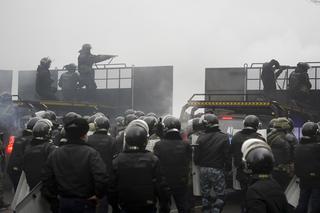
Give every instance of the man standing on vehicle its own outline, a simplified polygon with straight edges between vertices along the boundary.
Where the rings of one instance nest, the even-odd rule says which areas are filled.
[[[200,182],[202,197],[202,213],[220,213],[224,207],[225,201],[225,174],[224,176],[225,169],[230,172],[231,165],[231,161],[229,158],[229,140],[227,135],[221,132],[219,128],[219,122],[217,117],[213,114],[205,114],[200,118],[201,122],[205,127],[204,134],[200,135],[197,141],[198,146],[195,150],[194,159],[195,164],[200,167]],[[214,196],[212,195],[212,191],[214,191]]]
[[[267,95],[271,96],[274,95],[277,89],[276,83],[277,79],[283,71],[284,70],[288,68],[289,67],[284,66],[280,66],[279,62],[277,60],[273,59],[269,62],[264,63],[262,69],[261,78],[263,83],[264,91]]]
[[[56,99],[55,94],[55,93],[57,89],[51,85],[54,81],[51,79],[51,75],[49,69],[51,65],[52,60],[48,57],[46,57],[41,59],[40,64],[37,69],[36,80],[36,91],[40,98],[41,99],[48,100],[52,100]]]
[[[77,92],[79,80],[79,75],[76,71],[77,66],[73,63],[63,66],[68,71],[64,73],[60,77],[58,85],[62,88],[62,90],[63,98],[66,100],[70,100],[68,101],[75,100],[77,97]]]
[[[305,101],[309,96],[310,90],[312,86],[309,79],[308,70],[311,67],[306,63],[300,62],[299,64],[298,62],[296,69],[290,74],[289,79],[288,89],[290,97],[294,100],[299,101]]]
[[[95,82],[95,73],[93,68],[91,67],[96,63],[98,63],[106,60],[115,57],[115,55],[93,55],[91,52],[91,48],[92,48],[90,44],[84,44],[79,52],[80,53],[78,57],[78,70],[80,74],[80,88],[85,87],[88,92],[90,92],[90,95],[93,95],[92,91],[93,92],[96,90],[97,86]]]

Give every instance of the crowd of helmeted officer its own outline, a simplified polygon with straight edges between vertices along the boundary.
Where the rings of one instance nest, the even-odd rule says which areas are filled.
[[[319,124],[307,121],[302,128],[300,143],[292,132],[294,127],[293,120],[284,117],[276,118],[270,121],[267,139],[257,132],[260,126],[259,118],[254,115],[245,116],[244,127],[231,138],[220,130],[218,117],[210,112],[190,120],[187,127],[182,130],[179,119],[170,115],[159,117],[153,113],[146,114],[142,111],[128,110],[112,122],[102,113],[97,113],[91,116],[82,116],[72,111],[63,116],[62,123],[58,123],[56,114],[50,110],[39,112],[28,121],[21,137],[16,140],[8,167],[8,173],[16,189],[22,171],[24,171],[28,185],[32,189],[42,182],[41,192],[50,204],[52,212],[108,212],[110,205],[113,212],[141,213],[158,212],[170,212],[172,197],[179,212],[194,212],[195,203],[192,190],[192,177],[191,166],[192,162],[199,167],[200,189],[202,196],[202,212],[222,212],[226,202],[226,175],[236,171],[236,178],[240,183],[243,195],[242,212],[308,212],[319,212],[320,170]],[[288,204],[284,192],[294,174],[299,177],[301,190],[299,204],[295,210]],[[189,142],[195,137],[195,143]]]

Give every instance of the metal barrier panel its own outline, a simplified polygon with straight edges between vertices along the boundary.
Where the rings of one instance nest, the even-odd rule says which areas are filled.
[[[238,68],[206,68],[205,71],[205,93],[215,93],[219,91],[221,91],[233,93],[243,93],[243,92],[245,88],[245,70],[246,69],[237,67]]]
[[[19,71],[18,74],[18,93],[19,97],[23,100],[39,100],[39,98],[37,94],[36,93],[35,89],[36,75],[36,71],[34,70],[31,70],[27,71]],[[54,81],[52,84],[53,87],[57,87],[58,74],[58,70],[51,70],[51,79],[55,80]]]
[[[12,81],[13,75],[12,70],[0,70],[1,79],[0,82],[0,94],[4,92],[7,92],[11,94],[12,90]]]

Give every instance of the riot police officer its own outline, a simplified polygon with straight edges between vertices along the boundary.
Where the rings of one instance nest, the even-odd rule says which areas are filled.
[[[252,138],[256,138],[265,141],[261,134],[256,131],[258,130],[260,123],[260,121],[258,117],[254,115],[249,115],[245,117],[243,122],[244,128],[240,131],[234,134],[231,141],[231,149],[230,149],[233,159],[233,164],[236,170],[236,178],[239,182],[241,187],[242,193],[245,195],[247,187],[248,181],[248,176],[243,172],[242,155],[241,148],[243,143],[248,139]],[[242,208],[242,212],[245,212],[245,204],[243,199]]]
[[[149,130],[149,135],[150,135],[146,149],[147,150],[153,152],[155,144],[159,142],[160,140],[160,138],[156,133],[157,128],[158,120],[156,117],[152,116],[146,116],[143,120],[148,124]]]
[[[114,178],[112,186],[116,186],[112,189],[113,193],[113,198],[121,207],[123,212],[128,213],[155,213],[156,209],[157,197],[163,198],[167,193],[168,188],[163,176],[161,175],[159,159],[152,153],[145,150],[148,138],[148,126],[143,120],[137,120],[128,126],[125,131],[126,149],[117,156],[113,161]]]
[[[275,161],[274,169],[272,174],[274,178],[280,185],[285,190],[288,185],[293,174],[293,160],[294,148],[297,142],[291,138],[290,131],[291,127],[288,119],[284,117],[279,117],[274,122],[274,130],[270,132],[267,136],[267,141],[271,148],[274,155]]]
[[[300,196],[298,205],[295,212],[298,213],[310,212],[313,213],[320,212],[320,154],[320,144],[317,136],[319,135],[319,128],[317,124],[313,122],[306,122],[302,128],[302,133],[303,137],[300,139],[300,143],[296,146],[295,153],[294,161],[295,169],[295,173],[300,179]]]
[[[29,144],[26,147],[23,155],[23,159],[22,168],[25,173],[27,182],[31,191],[41,180],[41,171],[50,153],[54,151],[57,147],[53,144],[51,140],[52,124],[48,119],[41,119],[36,122],[33,128],[32,133],[33,137]]]
[[[288,68],[285,66],[280,66],[279,62],[277,60],[273,59],[269,62],[267,62],[263,64],[262,70],[261,77],[263,84],[264,88],[264,92],[268,95],[272,95],[271,96],[275,94],[277,88],[276,83],[277,79],[283,71],[284,70]]]
[[[109,178],[107,174],[106,167],[100,155],[95,149],[91,147],[84,141],[89,128],[88,123],[84,118],[75,118],[64,125],[64,127],[68,141],[53,152],[49,157],[45,166],[42,179],[43,183],[42,193],[44,197],[48,199],[51,204],[53,209],[57,210],[57,200],[59,197],[59,206],[58,208],[60,213],[95,213],[97,199],[101,198],[105,195]]]
[[[123,151],[125,147],[124,138],[124,130],[117,133],[119,134],[116,137],[116,147],[117,153],[121,152]],[[124,122],[124,126],[127,127],[130,123],[138,118],[135,114],[127,114],[126,116],[125,114]]]
[[[205,128],[204,134],[200,135],[197,141],[198,146],[196,147],[194,155],[194,163],[200,167],[200,184],[202,196],[202,212],[207,213],[212,212],[216,212],[218,213],[222,211],[225,201],[225,179],[224,172],[225,170],[230,171],[231,167],[231,161],[229,158],[229,140],[227,135],[221,132],[219,128],[219,122],[217,117],[213,114],[204,114],[200,119]],[[214,197],[212,194],[212,189],[215,193]]]
[[[251,175],[251,182],[246,193],[246,205],[247,213],[258,213],[262,212],[275,213],[289,213],[288,204],[284,193],[282,189],[278,183],[272,178],[271,173],[273,167],[274,159],[271,149],[268,144],[259,139],[253,138],[245,141],[242,147],[243,159],[245,166],[246,171]]]
[[[115,123],[116,124],[112,125],[110,132],[110,134],[114,137],[115,137],[119,134],[118,133],[124,130],[124,117],[122,116],[117,116],[115,119]]]
[[[46,57],[41,59],[40,64],[37,69],[36,80],[35,84],[36,86],[36,91],[39,96],[40,100],[41,99],[53,100],[57,98],[55,96],[56,88],[52,86],[53,81],[54,82],[51,78],[51,75],[49,69],[51,65],[51,59],[48,57]]]
[[[163,118],[163,127],[164,133],[163,138],[161,138],[160,142],[156,143],[154,147],[154,152],[156,156],[158,156],[162,170],[171,190],[172,197],[173,197],[179,213],[185,213],[190,211],[188,207],[188,184],[190,176],[190,167],[192,150],[190,144],[183,141],[180,134],[181,124],[179,120],[175,117],[170,115]],[[170,199],[167,202],[167,207],[165,207],[163,203],[162,207],[166,208],[167,212],[170,212]]]
[[[67,71],[60,76],[59,83],[58,82],[59,87],[61,87],[64,100],[69,100],[71,101],[76,100],[77,96],[77,92],[79,81],[79,75],[76,71],[77,68],[75,64],[73,63],[69,64],[64,66],[64,67]]]
[[[87,143],[97,150],[106,165],[106,169],[109,174],[111,173],[112,167],[112,160],[114,156],[116,153],[115,143],[115,139],[109,135],[108,131],[110,126],[109,119],[106,117],[100,116],[102,117],[97,117],[94,121],[96,131],[91,135],[88,138],[88,139]],[[97,208],[97,213],[107,212],[108,210],[108,206],[107,197],[105,197],[99,201]]]
[[[17,188],[22,171],[22,169],[23,157],[26,146],[29,144],[32,139],[32,132],[33,128],[36,123],[41,118],[37,117],[33,117],[27,122],[26,127],[23,131],[21,136],[15,139],[15,140],[10,158],[8,163],[7,170],[7,171],[12,182],[14,187],[14,191]]]
[[[82,49],[78,52],[80,53],[78,57],[78,68],[80,75],[80,85],[79,83],[80,88],[85,87],[89,92],[96,91],[94,90],[98,87],[97,86],[95,82],[95,74],[93,68],[92,69],[93,64],[104,61],[111,58],[116,57],[113,55],[93,55],[91,52],[91,45],[89,44],[83,44]],[[90,96],[94,94],[90,93]]]
[[[312,85],[311,84],[309,79],[308,70],[311,67],[306,63],[300,62],[299,64],[298,62],[296,69],[290,74],[289,79],[288,89],[290,97],[294,100],[301,101],[306,100],[306,98],[308,98],[310,91]]]

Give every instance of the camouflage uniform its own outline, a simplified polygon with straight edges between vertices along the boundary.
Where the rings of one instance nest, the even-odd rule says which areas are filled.
[[[204,167],[200,167],[200,182],[202,197],[202,206],[203,204],[202,211],[204,213],[220,213],[224,204],[225,190],[225,178],[223,170],[214,168]]]

